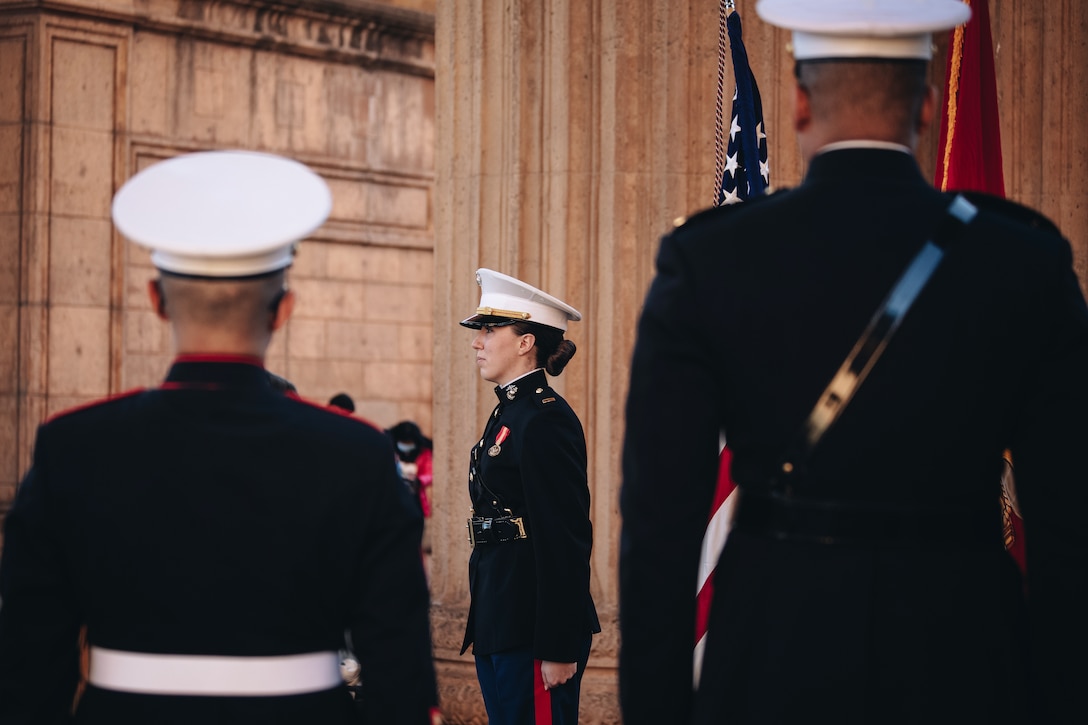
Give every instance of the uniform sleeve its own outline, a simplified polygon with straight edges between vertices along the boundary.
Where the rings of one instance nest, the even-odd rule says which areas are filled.
[[[57,518],[61,514],[48,480],[47,445],[40,432],[33,466],[21,484],[14,503],[5,520],[3,557],[0,563],[0,723],[7,725],[30,723],[37,725],[69,722],[79,676],[79,618],[74,590],[59,534],[62,524]]]
[[[695,626],[695,597],[700,546],[710,511],[717,476],[720,382],[707,336],[706,303],[699,300],[694,271],[697,260],[685,259],[674,235],[664,239],[657,261],[657,273],[648,293],[638,327],[627,401],[622,466],[620,560],[620,698],[625,724],[686,722],[693,702],[692,666]]]
[[[1026,372],[1025,383],[1027,395],[1011,447],[1016,473],[1017,494],[1024,523],[1028,603],[1031,626],[1032,668],[1044,709],[1032,719],[1041,722],[1064,722],[1075,713],[1083,713],[1083,697],[1079,694],[1088,675],[1084,653],[1088,648],[1088,541],[1084,534],[1088,505],[1088,474],[1084,454],[1088,431],[1088,313],[1077,280],[1065,259],[1061,272],[1037,286],[1043,290],[1039,308],[1033,316],[1039,327],[1037,368]]]
[[[589,517],[589,497],[587,479],[587,458],[583,431],[573,414],[557,407],[552,411],[545,410],[533,418],[525,433],[525,446],[521,463],[526,501],[531,528],[529,535],[533,548],[537,580],[536,617],[533,648],[535,659],[565,663],[576,662],[581,658],[589,630],[588,622],[592,529]]]
[[[429,620],[429,595],[422,564],[421,542],[423,521],[418,506],[412,502],[410,493],[397,477],[391,447],[387,459],[377,455],[367,470],[375,472],[366,483],[370,488],[365,511],[360,512],[360,548],[356,567],[351,632],[352,648],[360,664],[361,691],[359,701],[364,720],[369,725],[431,725],[431,712],[438,705]]]

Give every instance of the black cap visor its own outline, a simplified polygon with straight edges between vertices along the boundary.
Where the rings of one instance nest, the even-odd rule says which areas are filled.
[[[522,320],[518,318],[514,318],[491,315],[476,314],[459,322],[459,324],[464,327],[472,329],[480,329],[486,326],[499,327],[513,324]]]

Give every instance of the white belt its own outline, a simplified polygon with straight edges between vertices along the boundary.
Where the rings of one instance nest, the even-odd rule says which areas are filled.
[[[100,688],[124,692],[161,695],[232,696],[269,696],[303,694],[331,689],[344,683],[339,668],[339,657],[336,652],[326,651],[295,655],[255,657],[233,656],[171,655],[120,651],[91,646],[88,682]]]

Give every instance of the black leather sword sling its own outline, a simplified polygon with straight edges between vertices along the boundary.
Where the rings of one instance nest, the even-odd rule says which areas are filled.
[[[837,420],[880,357],[910,308],[941,262],[948,247],[955,238],[977,214],[977,209],[961,195],[955,195],[932,238],[924,244],[873,315],[868,325],[818,400],[802,427],[789,446],[780,466],[780,474],[784,480],[802,470],[809,457],[831,425]]]
[[[734,529],[779,538],[810,541],[825,544],[850,543],[869,544],[919,542],[972,547],[988,547],[1000,540],[1000,517],[989,510],[932,511],[858,507],[845,503],[803,497],[806,463],[828,429],[839,418],[884,351],[905,316],[938,267],[951,243],[974,218],[978,210],[960,194],[951,201],[934,234],[923,246],[895,283],[791,442],[772,480],[769,495],[743,495],[737,507]]]

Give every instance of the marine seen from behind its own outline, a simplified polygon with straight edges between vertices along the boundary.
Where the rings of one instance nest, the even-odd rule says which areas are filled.
[[[159,387],[135,391],[55,416],[39,428],[30,467],[7,518],[0,582],[0,723],[381,723],[430,724],[436,702],[426,587],[419,554],[422,518],[397,477],[393,450],[382,430],[283,393],[263,366],[272,335],[286,324],[295,301],[286,276],[300,242],[324,222],[332,202],[327,186],[313,171],[290,159],[250,152],[204,152],[155,163],[132,178],[115,196],[112,215],[121,234],[149,250],[159,275],[147,285],[152,307],[170,328],[176,357]],[[338,652],[348,646],[361,664],[360,696],[353,700],[340,677]],[[82,635],[89,649],[88,678],[78,697]]]
[[[798,187],[697,214],[663,239],[639,324],[626,411],[620,536],[620,694],[625,725],[669,722],[794,724],[1069,723],[1088,721],[1082,686],[1088,676],[1088,540],[1081,534],[1088,498],[1083,449],[1088,433],[1088,316],[1068,245],[1054,225],[1030,209],[990,196],[939,192],[928,183],[914,156],[920,136],[934,118],[935,94],[926,81],[934,36],[968,20],[970,8],[954,0],[762,0],[755,8],[765,21],[791,31],[796,73],[793,122],[806,170]],[[712,504],[723,432],[740,498],[716,571],[705,653],[698,687],[693,687],[692,655],[700,547]],[[1026,582],[1003,544],[1000,482],[1006,448],[1017,462],[1016,483],[1027,548]]]

